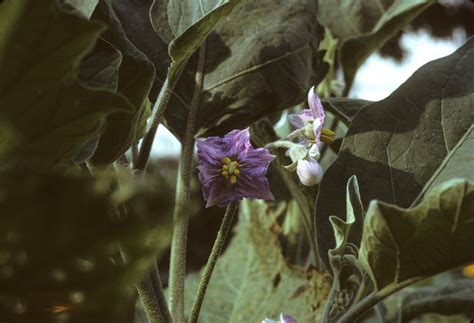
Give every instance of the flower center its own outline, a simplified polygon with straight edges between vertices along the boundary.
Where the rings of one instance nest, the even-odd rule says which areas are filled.
[[[238,162],[228,157],[225,157],[222,161],[223,163],[222,170],[221,174],[227,179],[229,180],[231,184],[235,184],[237,181],[237,177],[240,173],[239,166],[240,166]]]

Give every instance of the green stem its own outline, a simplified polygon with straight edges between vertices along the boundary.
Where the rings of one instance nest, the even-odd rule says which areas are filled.
[[[341,316],[337,323],[351,323],[356,322],[362,318],[371,308],[387,297],[409,285],[413,284],[427,278],[427,276],[421,276],[419,277],[414,277],[397,284],[391,284],[380,290],[370,294],[366,297],[359,303],[350,308],[345,314]]]
[[[156,133],[159,125],[160,124],[168,103],[171,96],[176,82],[170,83],[167,76],[161,88],[160,92],[156,101],[154,105],[153,110],[152,120],[148,129],[143,139],[136,163],[133,168],[139,170],[144,170],[147,164]]]
[[[190,318],[188,323],[197,323],[200,311],[205,295],[206,291],[218,258],[221,253],[228,234],[230,230],[233,218],[238,209],[239,203],[235,202],[228,205],[219,230],[210,255],[201,278],[197,292],[194,301]]]
[[[169,284],[172,320],[179,323],[185,321],[184,310],[184,285],[186,270],[186,260],[187,234],[189,218],[189,203],[190,197],[191,175],[193,168],[195,122],[200,101],[203,87],[205,56],[206,47],[205,42],[200,46],[198,66],[195,77],[195,86],[187,118],[186,130],[179,167],[179,172],[176,190],[176,199],[173,217],[174,225],[171,246],[170,273]]]
[[[323,314],[321,318],[320,323],[325,323],[329,322],[330,317],[330,311],[333,304],[333,301],[338,289],[339,285],[335,283],[337,278],[333,278],[333,281],[330,292],[325,305]]]
[[[171,318],[161,282],[161,281],[157,265],[155,265],[141,281],[135,284],[149,323],[172,323]]]

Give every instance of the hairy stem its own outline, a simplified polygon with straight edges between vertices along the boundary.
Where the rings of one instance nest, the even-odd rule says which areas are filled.
[[[171,313],[174,322],[185,322],[184,309],[184,285],[186,270],[186,259],[187,235],[189,216],[189,208],[191,177],[193,166],[195,122],[198,108],[200,103],[203,84],[206,47],[205,42],[201,46],[199,52],[199,59],[195,79],[195,86],[187,118],[186,130],[179,167],[179,172],[176,190],[176,199],[173,217],[173,233],[171,245],[170,273],[169,284],[170,291]]]
[[[139,282],[136,286],[140,297],[149,323],[172,323],[171,319],[164,294],[159,275],[157,266],[154,266],[150,272],[148,277]],[[155,278],[154,282],[151,277]]]
[[[157,99],[153,107],[153,111],[152,120],[144,137],[141,146],[136,163],[133,168],[139,170],[144,170],[147,164],[158,127],[161,121],[174,88],[175,82],[170,84],[167,76],[164,82]]]
[[[200,311],[208,285],[210,280],[218,258],[221,253],[228,234],[230,230],[233,218],[238,209],[238,202],[235,202],[228,205],[223,219],[210,255],[204,270],[194,301],[190,318],[188,322],[191,323],[197,323]]]
[[[371,308],[387,297],[409,285],[413,284],[427,278],[426,276],[421,276],[419,277],[414,277],[397,284],[393,284],[389,285],[382,289],[378,291],[373,292],[363,299],[360,303],[356,304],[347,311],[337,322],[340,323],[351,323],[356,322],[362,318]]]

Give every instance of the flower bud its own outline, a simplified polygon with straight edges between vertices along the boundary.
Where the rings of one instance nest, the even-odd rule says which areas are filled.
[[[302,184],[306,186],[312,186],[320,183],[323,175],[323,171],[320,165],[315,159],[309,158],[310,159],[299,160],[297,166],[296,171],[299,178]]]

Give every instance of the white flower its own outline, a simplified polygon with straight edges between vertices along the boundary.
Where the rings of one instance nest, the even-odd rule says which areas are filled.
[[[296,171],[299,178],[302,184],[306,186],[312,186],[320,183],[323,175],[323,171],[319,163],[315,159],[311,158],[304,159],[298,160],[297,165]]]

